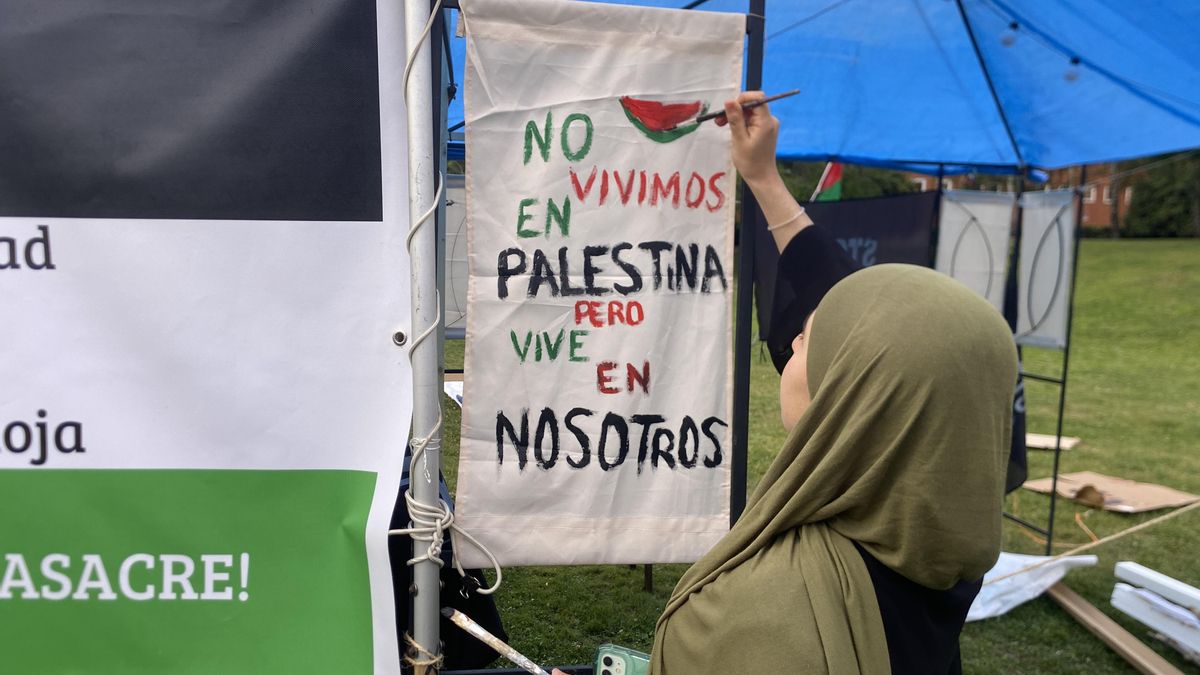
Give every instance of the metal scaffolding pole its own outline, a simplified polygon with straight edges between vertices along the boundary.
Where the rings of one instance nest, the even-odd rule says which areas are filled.
[[[406,0],[405,5],[406,54],[416,54],[406,88],[410,221],[414,227],[433,204],[436,194],[432,105],[432,79],[429,43],[421,38],[430,14],[428,0]],[[440,404],[438,340],[435,335],[414,345],[410,354],[414,389],[412,434],[414,439],[429,438],[421,465],[410,470],[410,488],[417,503],[433,508],[439,503],[440,447]],[[411,340],[438,322],[436,231],[433,222],[421,225],[410,244],[411,296]],[[412,634],[414,641],[427,651],[426,658],[440,653],[440,621],[439,565],[433,560],[422,560],[413,567]],[[428,547],[414,537],[414,557]],[[416,672],[437,672],[435,667]]]
[[[1058,404],[1048,524],[1046,534],[1046,556],[1053,555],[1054,518],[1056,514],[1058,481],[1062,448],[1061,444],[1062,440],[1072,335],[1076,281],[1078,277],[1079,244],[1081,239],[1083,214],[1085,206],[1084,195],[1087,179],[1087,165],[1081,165],[1078,184],[1074,198],[1076,205],[1073,249],[1071,255],[1072,265],[1068,304],[1067,333],[1061,368],[1059,399]]]
[[[737,277],[734,367],[733,416],[732,425],[733,441],[731,475],[730,516],[731,528],[744,510],[747,494],[747,473],[752,323],[756,228],[766,228],[761,211],[752,192],[743,186],[741,206],[741,223]],[[761,89],[765,18],[765,0],[750,0],[747,21],[748,43],[746,73],[746,89],[751,90]]]

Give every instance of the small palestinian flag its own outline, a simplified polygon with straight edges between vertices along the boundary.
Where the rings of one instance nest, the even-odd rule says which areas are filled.
[[[810,201],[836,201],[841,199],[842,189],[843,165],[836,162],[829,162],[826,166],[813,197]]]

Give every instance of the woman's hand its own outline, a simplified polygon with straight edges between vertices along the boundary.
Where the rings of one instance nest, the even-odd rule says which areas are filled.
[[[725,103],[725,116],[714,121],[720,126],[729,126],[732,140],[732,157],[735,167],[756,198],[780,253],[798,232],[812,223],[789,191],[778,171],[776,163],[776,147],[780,121],[772,116],[766,104],[743,111],[741,105],[766,98],[761,91],[742,92],[736,99]]]
[[[779,177],[776,165],[776,148],[779,126],[779,120],[772,116],[767,104],[743,111],[741,105],[766,98],[762,91],[742,92],[735,100],[724,102],[725,115],[714,120],[718,126],[729,125],[732,139],[732,156],[735,167],[746,183],[753,187]]]

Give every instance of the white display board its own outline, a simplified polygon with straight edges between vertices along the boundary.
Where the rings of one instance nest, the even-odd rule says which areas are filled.
[[[944,191],[940,208],[938,241],[935,267],[937,271],[952,277],[975,291],[1002,312],[1009,254],[1010,226],[1016,202],[1015,193],[960,190]]]
[[[742,73],[744,16],[581,3],[513,1],[464,3],[468,47],[465,85],[470,277],[463,419],[456,520],[506,564],[693,562],[728,530],[731,444],[733,229],[735,183],[727,129],[688,120],[736,96]],[[460,537],[454,547],[467,565],[485,565],[486,559]]]
[[[1016,336],[1019,345],[1061,349],[1066,348],[1070,313],[1070,298],[1075,244],[1076,202],[1074,191],[1067,190],[1028,192],[1020,196],[1023,210],[1022,237],[1019,254],[1020,262],[1018,317]]]
[[[378,115],[355,114],[376,151],[357,149],[382,187],[362,192],[375,216],[330,218],[327,211],[353,211],[331,196],[326,213],[291,207],[287,190],[269,194],[297,217],[208,219],[187,215],[225,197],[200,191],[206,202],[128,200],[122,217],[0,217],[0,507],[0,661],[4,672],[400,673],[388,538],[412,411],[412,377],[404,349],[392,343],[397,330],[410,333],[406,133],[400,67],[362,78],[379,93]],[[178,3],[137,14],[110,12],[96,29],[116,28],[133,68],[145,44],[206,41],[212,23],[257,25],[264,44],[359,26],[371,27],[369,50],[384,64],[405,62],[403,4],[394,2],[321,12],[287,5],[266,13],[229,11],[223,21],[198,7]],[[187,177],[198,149],[236,132],[255,99],[279,95],[266,71],[312,68],[297,46],[282,51],[244,86],[246,73],[207,72],[193,98],[222,105],[194,118],[167,116],[121,140],[111,165],[91,173],[97,194],[140,180],[132,167]],[[120,77],[120,59],[76,75],[115,100],[145,95],[142,82]],[[74,155],[95,130],[62,124],[58,137],[37,138],[65,156]],[[271,139],[260,148],[280,174],[300,180],[308,168],[278,161]],[[5,80],[0,98],[38,105],[44,92],[15,89]],[[87,42],[70,30],[56,33],[65,54]],[[178,68],[203,70],[192,49],[180,49]],[[324,97],[323,78],[313,75],[312,99]],[[309,140],[299,131],[286,142],[301,145]],[[314,157],[310,162],[341,162],[343,158]]]

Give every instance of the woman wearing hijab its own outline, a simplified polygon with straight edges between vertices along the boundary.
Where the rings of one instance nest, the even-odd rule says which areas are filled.
[[[999,555],[1003,480],[1009,445],[1012,389],[1017,375],[1016,354],[1007,324],[991,305],[960,284],[925,268],[882,264],[849,275],[833,284],[806,321],[781,378],[781,415],[790,435],[730,533],[682,577],[657,625],[651,668],[656,675],[740,672],[773,673],[959,673],[958,636],[981,579]],[[736,167],[757,198],[780,248],[803,243],[795,236],[811,224],[779,178],[774,161],[778,123],[764,106],[745,113],[733,101],[726,105]],[[737,103],[762,96],[748,92]]]
[[[927,269],[908,265],[881,265],[858,271],[828,234],[815,227],[781,181],[774,162],[778,124],[765,105],[744,113],[739,105],[763,96],[749,91],[725,106],[737,169],[758,200],[782,256],[780,274],[790,276],[802,315],[780,383],[781,419],[790,434],[732,530],[682,576],[658,622],[650,661],[653,675],[695,675],[707,673],[961,674],[958,637],[970,605],[999,553],[1003,484],[1011,434],[1011,398],[1017,375],[1016,350],[1007,324],[991,305],[954,280]]]

